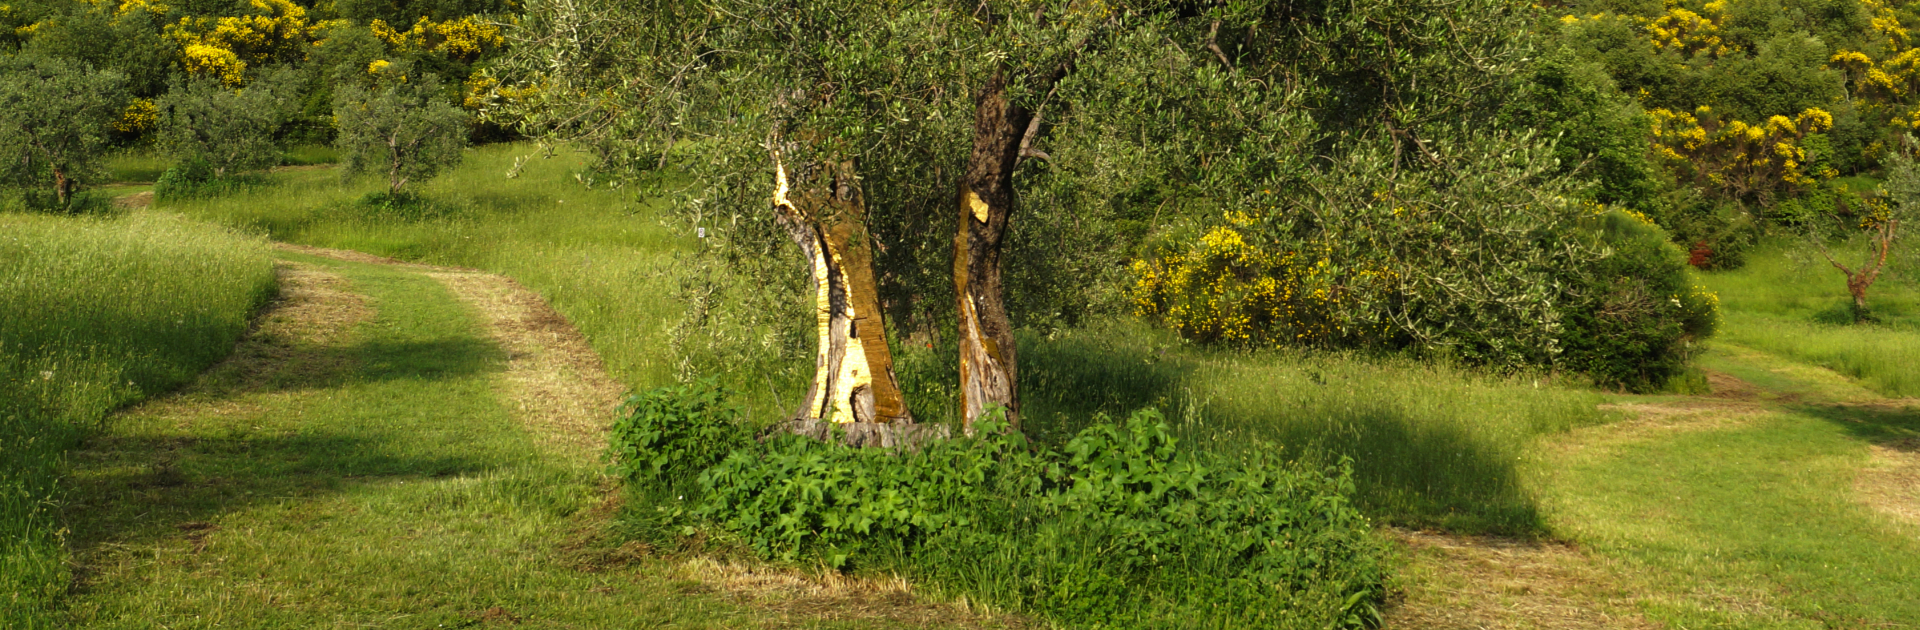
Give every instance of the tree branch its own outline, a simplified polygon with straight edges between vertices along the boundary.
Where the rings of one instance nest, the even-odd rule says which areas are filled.
[[[1224,53],[1217,43],[1217,34],[1221,25],[1221,21],[1215,19],[1211,25],[1206,41],[1206,48],[1213,52],[1223,65],[1225,65],[1229,72],[1235,72],[1236,70],[1234,65]]]

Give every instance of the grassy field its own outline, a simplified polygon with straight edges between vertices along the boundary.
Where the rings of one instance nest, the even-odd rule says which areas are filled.
[[[1552,385],[1533,377],[1504,378],[1401,359],[1279,351],[1256,353],[1204,350],[1136,322],[1116,322],[1107,326],[1060,334],[1051,339],[1029,338],[1022,350],[1022,376],[1030,425],[1043,438],[1072,434],[1097,414],[1120,417],[1134,409],[1157,407],[1168,411],[1189,444],[1231,453],[1253,449],[1279,449],[1287,455],[1331,463],[1352,458],[1361,505],[1376,518],[1399,525],[1447,528],[1458,532],[1536,535],[1544,530],[1531,491],[1522,484],[1518,465],[1525,448],[1537,437],[1614,418],[1596,407],[1604,398],[1596,393]]]
[[[283,253],[284,298],[234,355],[181,393],[132,408],[74,455],[68,539],[82,568],[60,619],[61,627],[432,628],[513,625],[548,628],[677,627],[898,628],[910,624],[870,618],[791,595],[776,600],[821,608],[822,614],[799,614],[710,594],[696,566],[657,556],[608,534],[599,462],[539,439],[509,403],[508,354],[482,324],[480,311],[446,284],[417,270]],[[949,627],[935,615],[921,608],[911,627]]]
[[[1918,549],[1901,537],[1906,530],[1850,498],[1853,480],[1874,465],[1871,450],[1913,434],[1915,412],[1881,397],[1912,394],[1911,355],[1920,345],[1920,306],[1910,266],[1890,272],[1873,293],[1877,325],[1845,324],[1845,294],[1838,274],[1783,242],[1769,242],[1754,253],[1748,268],[1703,278],[1723,299],[1724,330],[1698,364],[1749,387],[1738,404],[1684,396],[1618,396],[1533,376],[1496,376],[1390,358],[1286,352],[1246,353],[1200,349],[1127,320],[1022,339],[1022,374],[1028,432],[1042,440],[1060,440],[1090,422],[1150,406],[1167,410],[1187,444],[1231,453],[1266,448],[1318,461],[1352,458],[1362,506],[1385,524],[1572,541],[1584,552],[1561,554],[1599,580],[1581,596],[1612,602],[1610,611],[1673,627],[1810,627],[1913,623]],[[421,188],[430,205],[402,212],[370,211],[356,201],[377,186],[341,184],[329,169],[273,173],[271,186],[221,198],[169,204],[171,209],[290,241],[499,271],[541,293],[584,332],[622,382],[637,389],[675,381],[710,364],[682,325],[698,240],[628,193],[583,187],[576,157],[533,158],[514,180],[504,177],[525,146],[475,148],[466,166]],[[703,329],[765,351],[726,373],[762,419],[786,410],[804,386],[804,357],[782,356],[783,343],[749,325],[725,323]],[[918,414],[939,419],[951,403],[948,360],[936,349],[902,348],[900,365]],[[1444,587],[1472,592],[1487,567],[1414,554],[1407,569],[1413,601]]]
[[[97,428],[110,410],[183,383],[229,351],[254,309],[271,292],[273,279],[266,242],[167,215],[141,213],[112,220],[0,214],[0,340],[0,443],[6,444],[7,456],[0,460],[0,585],[10,598],[0,608],[0,627],[40,627],[46,623],[47,605],[62,586],[66,569],[59,525],[51,508],[63,500],[56,480],[66,450]]]
[[[580,156],[564,153],[551,159],[529,159],[517,178],[507,179],[506,173],[532,146],[500,145],[471,149],[465,166],[418,187],[430,205],[401,211],[370,210],[356,202],[383,186],[377,182],[343,183],[332,169],[286,171],[268,176],[272,185],[218,198],[169,203],[166,208],[287,242],[360,251],[420,262],[465,266],[503,273],[536,290],[590,337],[616,377],[640,389],[673,382],[679,367],[673,361],[671,328],[679,322],[683,309],[675,300],[679,277],[675,263],[697,240],[663,225],[657,212],[633,204],[631,195],[604,188],[588,189],[571,176],[583,166]]]
[[[1869,305],[1877,321],[1869,325],[1853,325],[1844,277],[1816,253],[1797,241],[1783,239],[1766,242],[1749,256],[1750,263],[1740,270],[1705,275],[1705,283],[1722,296],[1723,322],[1720,340],[1824,367],[1855,378],[1876,391],[1889,396],[1920,396],[1920,329],[1920,261],[1904,259],[1915,255],[1916,249],[1907,246],[1904,257],[1897,257],[1869,292]],[[1856,265],[1864,256],[1859,244],[1835,250],[1848,265]]]
[[[1911,484],[1920,466],[1912,452],[1920,443],[1920,403],[1887,400],[1836,373],[1746,348],[1715,348],[1703,362],[1711,369],[1756,378],[1748,383],[1762,387],[1749,400],[1627,399],[1643,417],[1634,421],[1587,428],[1542,441],[1526,470],[1542,491],[1543,509],[1557,537],[1579,542],[1585,550],[1611,564],[1619,580],[1639,592],[1635,605],[1646,617],[1672,627],[1779,628],[1852,628],[1907,627],[1920,622],[1920,522],[1889,517],[1902,506],[1899,490],[1882,497],[1875,484]]]

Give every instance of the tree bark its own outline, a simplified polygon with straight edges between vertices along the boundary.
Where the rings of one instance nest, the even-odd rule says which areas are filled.
[[[68,207],[74,185],[74,180],[67,175],[62,169],[56,168],[52,170],[55,178],[55,189],[57,201],[62,208]]]
[[[897,382],[877,296],[864,201],[851,162],[800,167],[792,179],[776,155],[776,188],[773,203],[777,218],[808,259],[819,343],[816,355],[816,376],[801,406],[793,415],[792,429],[800,433],[829,432],[826,423],[839,424],[851,443],[855,434],[884,434],[860,445],[893,446],[895,427],[874,425],[908,425],[914,423]]]
[[[959,192],[953,276],[957,294],[960,392],[965,433],[973,434],[975,421],[992,407],[1004,408],[1007,420],[1015,429],[1019,427],[1016,350],[1012,327],[1005,304],[1000,257],[1014,199],[1012,176],[1032,112],[1012,101],[1008,95],[1009,80],[1004,69],[996,70],[977,100],[972,150]]]

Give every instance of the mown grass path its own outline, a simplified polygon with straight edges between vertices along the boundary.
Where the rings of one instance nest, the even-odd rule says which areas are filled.
[[[792,576],[743,577],[744,569],[647,557],[643,550],[608,546],[604,513],[611,509],[597,459],[599,434],[617,391],[569,327],[508,280],[475,272],[409,265],[329,251],[284,248],[280,268],[282,294],[232,356],[187,389],[123,412],[72,458],[69,542],[80,564],[66,612],[68,626],[108,628],[442,628],[501,624],[554,628],[875,627],[942,625],[971,616],[869,585],[812,583]],[[892,601],[887,607],[831,605],[841,601]],[[714,592],[713,582],[735,584],[738,592]]]
[[[1412,628],[1920,628],[1920,400],[1886,398],[1835,372],[1724,342],[1702,359],[1715,391],[1707,396],[1623,397],[1611,406],[1628,417],[1541,440],[1524,465],[1556,542],[1505,541],[1402,532],[1412,554],[1407,597],[1393,626]]]

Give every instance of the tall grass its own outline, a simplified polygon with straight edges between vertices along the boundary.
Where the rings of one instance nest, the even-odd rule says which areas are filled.
[[[0,463],[0,589],[9,599],[0,602],[0,627],[39,627],[65,570],[54,506],[62,453],[116,407],[182,383],[227,353],[254,310],[271,292],[273,276],[267,243],[173,216],[147,213],[112,219],[0,214],[0,441],[8,451]]]
[[[1850,299],[1843,276],[1808,246],[1795,240],[1781,239],[1766,242],[1749,255],[1749,264],[1740,270],[1705,275],[1705,283],[1721,295],[1723,322],[1719,339],[1825,367],[1858,379],[1871,389],[1890,396],[1920,396],[1920,347],[1920,263],[1909,258],[1920,254],[1911,247],[1895,253],[1888,270],[1868,292],[1868,303],[1876,321],[1866,324],[1853,324]],[[1850,265],[1864,258],[1860,243],[1839,247],[1835,253]]]
[[[109,182],[152,183],[172,165],[172,159],[148,147],[127,149],[109,156],[105,161],[106,174]]]

